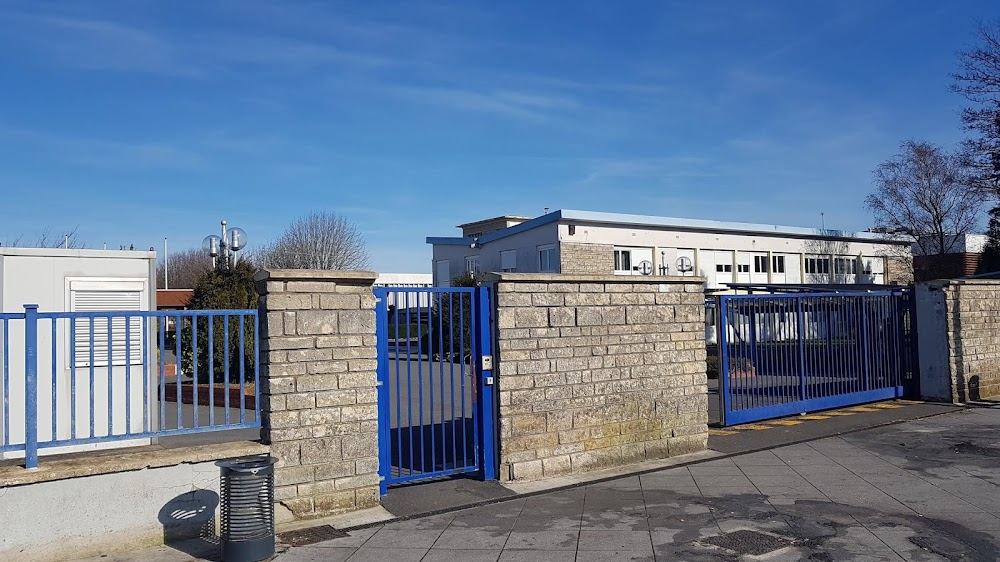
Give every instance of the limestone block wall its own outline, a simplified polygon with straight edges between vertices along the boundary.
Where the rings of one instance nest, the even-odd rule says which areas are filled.
[[[1000,397],[1000,280],[950,280],[922,284],[917,287],[917,313],[921,378],[921,392],[925,397],[961,403],[974,400]]]
[[[378,447],[378,421],[374,297],[371,289],[377,274],[368,272],[296,270],[266,270],[257,275],[257,288],[260,295],[262,438],[280,460],[275,472],[275,499],[297,518],[320,516],[373,506],[379,504]]]
[[[580,275],[502,274],[488,276],[485,281],[494,285],[496,304],[495,354],[498,362],[501,479],[520,480],[569,474],[703,450],[707,441],[707,390],[704,331],[704,279],[687,277],[619,277],[612,275]]]
[[[561,242],[559,250],[560,260],[560,272],[564,274],[605,274],[610,275],[614,273],[614,261],[613,246],[609,244],[587,244],[567,242]]]

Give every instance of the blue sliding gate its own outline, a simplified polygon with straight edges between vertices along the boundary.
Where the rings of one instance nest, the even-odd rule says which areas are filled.
[[[719,316],[720,394],[723,425],[731,425],[874,401],[897,398],[915,394],[917,381],[914,348],[912,294],[908,288],[896,291],[841,293],[808,293],[753,295],[727,295],[719,297]]]
[[[377,321],[379,430],[381,493],[385,494],[388,486],[464,473],[475,473],[482,479],[496,479],[494,414],[495,410],[491,349],[489,293],[487,288],[427,288],[375,287]]]

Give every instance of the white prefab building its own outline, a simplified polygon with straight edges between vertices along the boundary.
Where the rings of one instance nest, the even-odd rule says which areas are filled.
[[[148,384],[143,384],[143,365],[156,365],[155,322],[148,322],[149,332],[143,334],[141,318],[130,319],[128,351],[126,355],[125,319],[112,320],[112,340],[109,346],[107,320],[95,320],[92,331],[88,320],[77,320],[72,333],[76,346],[71,346],[70,319],[39,319],[37,326],[37,422],[39,443],[57,440],[98,438],[126,433],[126,409],[130,412],[130,432],[143,432],[144,421],[156,428],[156,369],[147,369]],[[0,313],[24,313],[26,304],[37,304],[39,312],[155,311],[155,252],[94,250],[0,248]],[[0,365],[6,366],[6,376],[0,379],[0,390],[8,402],[0,422],[0,444],[25,443],[25,321],[16,318],[0,322]],[[149,441],[133,439],[108,443],[41,448],[40,455],[102,448],[141,445]],[[23,451],[4,453],[0,458],[23,457]],[[148,419],[144,414],[144,404],[149,405]]]
[[[462,237],[427,237],[433,248],[433,273],[435,286],[447,286],[452,278],[466,272],[524,272],[704,276],[710,289],[726,289],[731,284],[886,284],[910,281],[908,242],[887,239],[877,233],[814,229],[769,225],[567,210],[558,210],[533,219],[504,216],[462,225]]]

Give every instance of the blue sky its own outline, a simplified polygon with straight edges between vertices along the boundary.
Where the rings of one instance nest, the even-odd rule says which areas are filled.
[[[975,21],[1000,17],[1000,3],[991,1],[687,2],[282,2],[277,0],[52,2],[7,0],[0,7],[0,240],[79,225],[78,237],[90,247],[129,245],[177,249],[195,246],[225,218],[248,231],[252,243],[274,237],[294,218],[314,209],[337,210],[357,222],[368,240],[375,270],[429,272],[430,251],[423,238],[458,234],[456,224],[500,214],[539,215],[544,207],[817,226],[823,211],[827,227],[863,230],[871,222],[861,203],[871,187],[871,171],[910,136],[950,146],[962,139],[958,115],[964,101],[948,90],[957,50],[972,46]]]

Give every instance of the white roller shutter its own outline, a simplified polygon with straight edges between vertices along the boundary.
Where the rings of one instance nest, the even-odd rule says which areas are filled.
[[[128,347],[126,343],[126,317],[112,315],[109,333],[108,318],[93,317],[93,339],[91,339],[91,318],[79,318],[75,320],[74,354],[76,367],[91,366],[91,341],[93,341],[93,366],[107,366],[109,362],[109,337],[111,342],[110,350],[112,365],[124,365],[126,361],[126,349],[130,353],[130,364],[141,364],[144,356],[143,344],[142,321],[140,317],[129,318]],[[70,311],[75,312],[123,312],[140,311],[144,309],[144,281],[71,281],[70,286]]]

